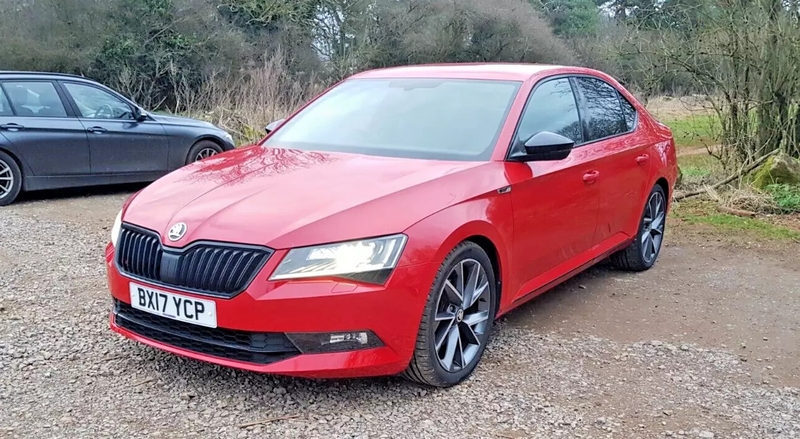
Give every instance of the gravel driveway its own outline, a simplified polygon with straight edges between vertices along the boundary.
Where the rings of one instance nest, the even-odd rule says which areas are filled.
[[[137,437],[384,438],[456,437],[467,438],[652,438],[675,437],[714,438],[800,438],[800,266],[797,246],[776,251],[741,250],[672,234],[657,266],[645,274],[627,274],[599,266],[515,311],[499,323],[495,337],[474,377],[450,390],[428,390],[395,378],[342,381],[314,381],[265,376],[225,369],[164,354],[119,337],[107,329],[108,298],[101,255],[114,217],[128,192],[107,192],[98,194],[74,193],[69,197],[29,200],[0,210],[0,437],[61,438]]]

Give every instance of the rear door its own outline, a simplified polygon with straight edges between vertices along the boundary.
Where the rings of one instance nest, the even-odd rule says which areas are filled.
[[[570,78],[562,77],[554,79],[547,79],[537,85],[528,100],[517,130],[514,148],[522,148],[525,141],[539,132],[548,131],[563,135],[575,141],[576,147],[567,158],[563,160],[507,164],[507,172],[512,183],[511,192],[514,215],[514,235],[513,252],[514,264],[525,286],[520,293],[524,294],[563,275],[581,263],[580,258],[593,246],[598,212],[599,195],[596,166],[597,154],[594,148],[585,145],[584,132]]]
[[[9,100],[11,112],[6,111],[0,112],[0,129],[5,137],[11,142],[35,175],[41,176],[88,175],[90,171],[90,161],[88,141],[85,130],[79,121],[70,112],[54,81],[42,80],[5,80],[0,83],[3,93]]]
[[[91,160],[91,173],[96,174],[165,172],[169,170],[169,142],[166,131],[161,124],[149,119],[142,121],[135,120],[132,106],[112,93],[90,84],[70,81],[62,81],[62,85],[88,135]]]
[[[600,191],[598,223],[596,241],[612,244],[624,242],[638,230],[638,223],[643,209],[650,170],[651,160],[647,153],[648,146],[647,141],[641,133],[636,131],[637,117],[635,109],[619,92],[615,87],[597,77],[578,77],[576,80],[585,109],[589,140],[601,155],[596,166],[602,177],[598,184]]]

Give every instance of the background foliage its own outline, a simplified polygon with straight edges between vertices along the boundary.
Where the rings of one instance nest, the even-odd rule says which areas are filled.
[[[800,157],[800,70],[794,60],[800,58],[800,0],[78,0],[24,0],[0,3],[0,69],[58,71],[86,75],[114,87],[146,107],[202,115],[242,134],[291,110],[324,86],[364,69],[416,63],[501,61],[584,65],[604,70],[622,81],[645,101],[655,96],[700,94],[706,98],[721,147],[714,152],[728,169],[752,161],[778,150]]]

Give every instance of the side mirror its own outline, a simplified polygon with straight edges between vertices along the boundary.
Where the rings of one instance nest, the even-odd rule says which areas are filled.
[[[525,154],[514,158],[520,161],[554,161],[564,159],[568,157],[575,144],[573,140],[561,135],[547,131],[543,131],[536,134],[527,140],[524,145],[525,150]]]
[[[270,124],[265,127],[265,130],[267,134],[271,133],[273,131],[277,128],[283,123],[285,119],[280,119],[270,123]]]
[[[137,106],[133,106],[133,116],[135,120],[140,122],[146,120],[148,117],[148,113]]]

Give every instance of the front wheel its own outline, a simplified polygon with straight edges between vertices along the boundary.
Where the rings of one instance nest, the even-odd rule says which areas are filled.
[[[663,188],[659,185],[655,185],[650,194],[643,213],[638,233],[633,243],[627,248],[612,255],[610,259],[614,266],[621,269],[633,271],[643,271],[652,267],[660,254],[665,228],[667,202]]]
[[[491,262],[484,250],[474,242],[464,242],[451,251],[440,268],[431,289],[423,314],[412,360],[403,375],[408,379],[426,385],[437,387],[447,387],[460,383],[472,373],[480,360],[489,341],[497,305],[497,286]]]
[[[193,145],[188,154],[186,165],[205,159],[223,152],[223,149],[215,142],[208,140],[202,140]]]

